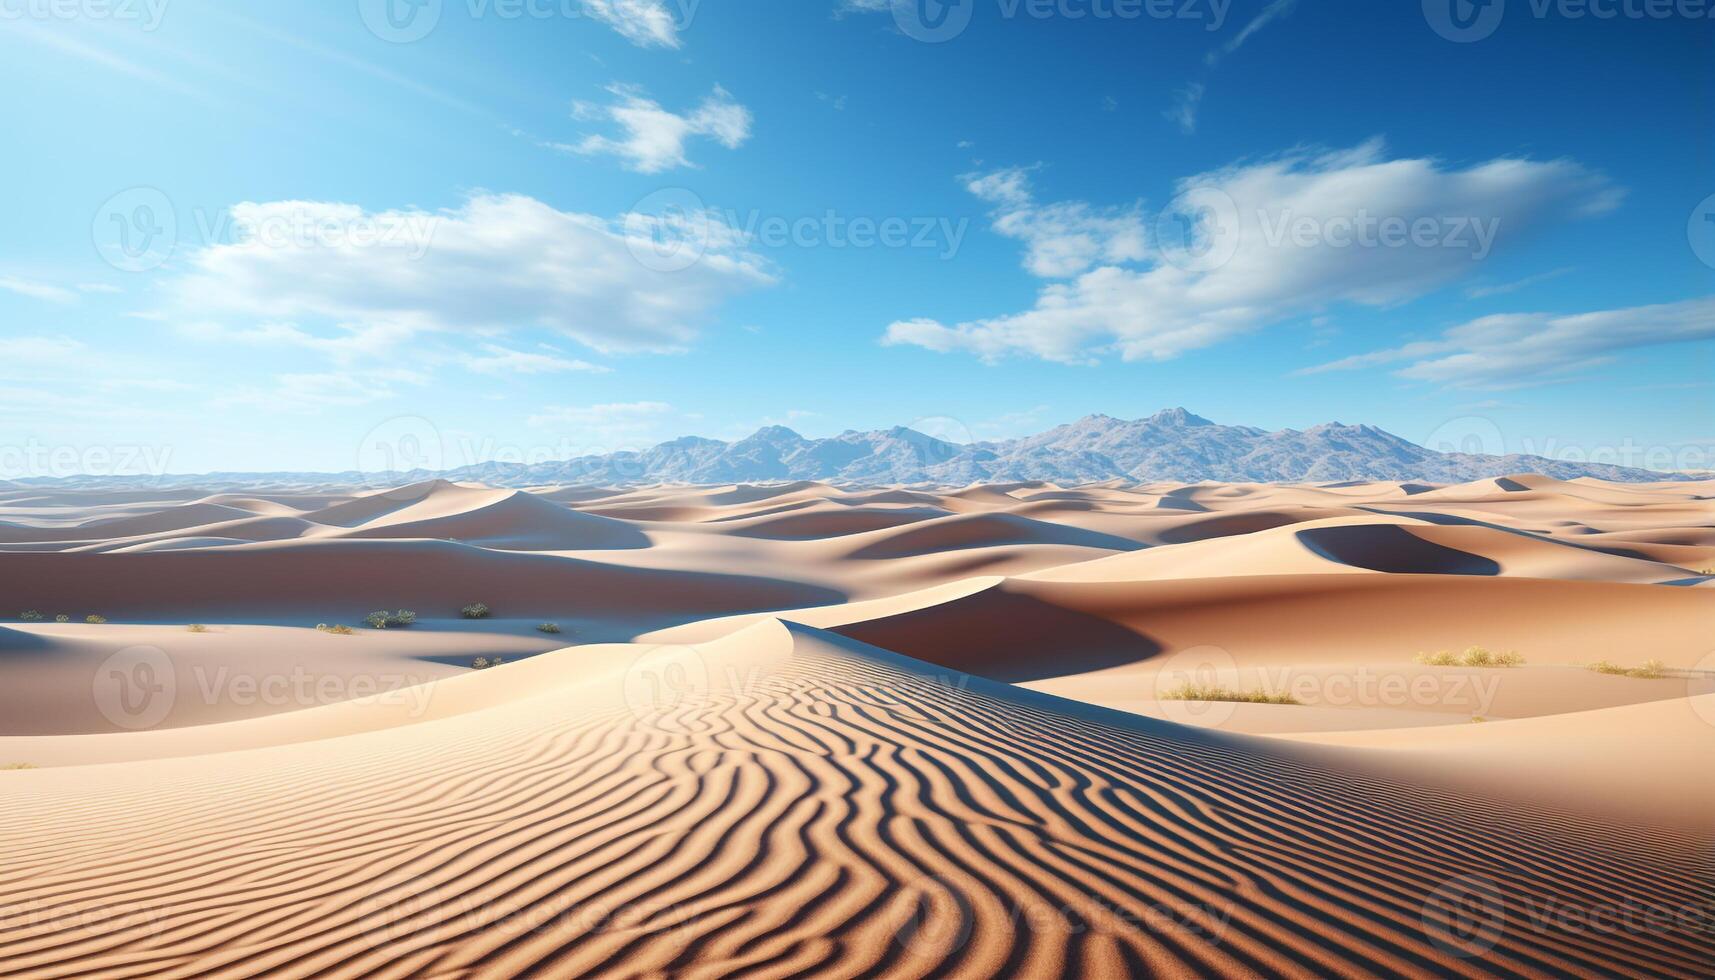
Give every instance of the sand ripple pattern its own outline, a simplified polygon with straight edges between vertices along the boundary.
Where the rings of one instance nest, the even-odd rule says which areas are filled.
[[[641,711],[572,683],[500,708],[390,731],[228,755],[113,767],[99,792],[60,792],[51,772],[23,773],[0,800],[0,977],[375,976],[991,977],[1186,976],[1711,976],[1715,963],[1710,921],[1711,843],[1532,814],[1332,772],[1236,740],[1081,708],[907,661],[796,626],[789,658],[771,663],[711,662],[717,682]]]

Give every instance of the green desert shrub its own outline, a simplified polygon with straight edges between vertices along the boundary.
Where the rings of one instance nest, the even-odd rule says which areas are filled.
[[[1179,686],[1162,694],[1162,700],[1187,701],[1216,701],[1263,704],[1293,705],[1301,703],[1289,695],[1272,695],[1262,691],[1247,692],[1212,684],[1183,683]]]
[[[28,763],[16,762],[14,763],[0,764],[0,770],[28,770],[38,768],[34,765]]]
[[[545,634],[559,634],[563,631],[557,623],[550,622],[545,622],[536,627],[537,630]]]
[[[55,617],[55,622],[60,623],[67,623],[71,620],[68,614],[57,614]]]
[[[352,627],[342,624],[318,624],[317,630],[336,635],[351,635],[355,632]]]
[[[20,621],[32,622],[41,621],[44,617],[42,613],[36,610],[25,610],[19,614]]]
[[[416,622],[416,614],[412,611],[402,609],[391,613],[384,610],[371,613],[364,620],[372,627],[378,629],[410,627]]]
[[[208,627],[203,624],[192,623],[187,625],[187,631],[193,633],[204,633],[208,632]]]
[[[1418,664],[1434,666],[1455,666],[1459,664],[1459,658],[1449,650],[1432,653],[1422,652],[1418,653],[1415,659]]]
[[[460,613],[463,618],[470,619],[481,619],[488,618],[491,612],[490,608],[485,603],[477,602],[465,606],[461,608]]]
[[[99,614],[90,614],[85,617],[85,622],[89,624],[104,624],[108,622],[107,618]]]
[[[487,658],[483,657],[477,657],[472,662],[472,668],[479,670],[488,668],[490,664]]]

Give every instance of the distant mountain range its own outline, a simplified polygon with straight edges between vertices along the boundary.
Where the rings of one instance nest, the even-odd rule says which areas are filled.
[[[1621,482],[1645,482],[1694,476],[1517,454],[1501,456],[1436,452],[1369,425],[1322,424],[1302,431],[1220,425],[1177,407],[1134,421],[1096,414],[1030,437],[956,445],[904,427],[811,439],[783,426],[768,426],[737,442],[686,436],[640,452],[623,452],[532,464],[485,463],[443,471],[312,473],[226,473],[156,477],[82,477],[15,481],[15,485],[111,487],[132,485],[231,488],[313,485],[394,485],[432,478],[485,483],[497,487],[580,484],[753,483],[806,480],[846,484],[916,484],[940,486],[1035,481],[1075,484],[1106,482],[1332,482],[1376,480],[1452,483],[1519,473],[1537,473],[1565,480],[1585,476]]]

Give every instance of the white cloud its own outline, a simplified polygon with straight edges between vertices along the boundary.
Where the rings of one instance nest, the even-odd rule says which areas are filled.
[[[1176,123],[1184,133],[1190,134],[1196,131],[1198,111],[1207,86],[1200,82],[1192,82],[1177,91],[1175,105],[1163,113],[1164,118]]]
[[[421,332],[418,328],[398,322],[341,323],[331,337],[314,334],[294,323],[266,322],[247,327],[235,328],[209,321],[189,321],[176,324],[174,331],[188,339],[263,346],[270,345],[296,347],[326,356],[336,365],[348,366],[400,355],[406,344]]]
[[[1213,66],[1223,58],[1235,52],[1247,42],[1250,38],[1273,22],[1290,14],[1297,4],[1298,0],[1273,0],[1240,30],[1237,34],[1218,49],[1209,53],[1204,60],[1207,64]]]
[[[60,303],[67,303],[75,301],[76,295],[73,291],[63,287],[40,281],[10,276],[0,276],[0,289],[31,298]]]
[[[677,23],[664,0],[582,0],[583,8],[590,16],[607,24],[626,39],[641,47],[659,47],[676,49],[681,46]]]
[[[504,375],[555,373],[573,371],[599,373],[605,373],[610,369],[578,359],[567,358],[558,354],[518,351],[494,344],[483,344],[485,356],[463,359],[462,364],[470,370],[485,374]]]
[[[973,353],[988,360],[1019,353],[1067,363],[1086,363],[1113,351],[1128,360],[1169,358],[1283,319],[1342,302],[1382,306],[1409,300],[1478,268],[1478,256],[1571,217],[1600,213],[1617,205],[1620,194],[1605,178],[1572,162],[1499,159],[1456,170],[1431,159],[1385,159],[1378,142],[1351,150],[1319,155],[1304,153],[1212,172],[1181,181],[1178,190],[1204,201],[1230,201],[1217,219],[1198,207],[1185,209],[1198,231],[1193,240],[1216,247],[1213,258],[1230,253],[1226,261],[1186,261],[1186,252],[1157,241],[1155,260],[1135,269],[1109,261],[1069,282],[1047,285],[1029,311],[949,325],[928,319],[903,320],[888,327],[883,342]],[[1410,228],[1425,221],[1442,237],[1362,244],[1352,238],[1354,226],[1384,221]],[[1031,241],[1027,262],[1053,254]],[[1306,240],[1294,232],[1307,224],[1314,234]]]
[[[293,235],[248,235],[238,242],[209,246],[189,256],[190,272],[165,284],[177,316],[208,319],[227,313],[280,321],[321,316],[341,324],[346,335],[318,343],[355,348],[428,330],[492,332],[525,327],[545,327],[602,351],[656,351],[680,349],[695,337],[698,325],[728,296],[773,281],[761,258],[747,250],[737,234],[719,222],[632,215],[617,221],[555,208],[522,195],[480,195],[459,208],[431,214],[420,211],[367,213],[354,205],[301,202],[243,203],[230,209],[243,227],[268,228],[280,221],[304,222],[322,232],[312,241]],[[649,261],[663,230],[700,256],[686,267],[669,270]],[[299,327],[266,324],[256,328],[276,340],[316,346]],[[416,229],[389,242],[389,229]],[[328,230],[370,228],[364,236]]]
[[[68,364],[75,358],[82,358],[88,351],[87,345],[80,341],[64,336],[39,336],[24,336],[0,337],[0,362],[12,367],[20,367],[33,372],[39,371],[46,365],[62,366]]]
[[[986,174],[970,174],[962,178],[969,192],[997,206],[992,227],[1000,234],[1026,242],[1025,267],[1035,275],[1051,278],[1074,276],[1098,262],[1129,262],[1145,258],[1147,238],[1138,209],[1098,209],[1079,201],[1038,206],[1034,201],[1026,169],[1010,168]]]
[[[1485,317],[1448,329],[1441,338],[1351,357],[1309,369],[1305,373],[1354,369],[1404,361],[1413,362],[1397,372],[1401,376],[1457,388],[1476,387],[1503,388],[1555,379],[1572,371],[1601,365],[1625,350],[1715,339],[1715,296],[1685,302],[1567,315],[1542,313],[1504,314]]]
[[[686,154],[686,142],[695,137],[707,138],[731,150],[741,145],[749,137],[752,113],[718,85],[698,107],[683,116],[666,110],[636,87],[616,84],[608,89],[618,100],[607,107],[581,103],[574,106],[577,118],[611,120],[624,132],[616,138],[593,134],[565,148],[584,155],[612,155],[622,159],[629,170],[649,174],[692,165]]]
[[[1466,297],[1474,299],[1509,294],[1534,285],[1560,277],[1574,271],[1574,267],[1562,267],[1509,282],[1478,284],[1465,289]]]
[[[400,386],[419,386],[428,382],[430,376],[402,367],[359,371],[286,373],[275,376],[273,387],[236,390],[217,396],[212,402],[216,407],[239,406],[255,406],[267,411],[297,414],[314,414],[330,408],[349,408],[387,400],[396,397]]]
[[[660,425],[674,413],[670,404],[657,401],[624,402],[579,406],[548,406],[541,413],[528,417],[528,424],[534,427],[556,429],[567,433],[589,447],[584,451],[593,453],[613,451],[620,448],[640,448],[661,441]]]

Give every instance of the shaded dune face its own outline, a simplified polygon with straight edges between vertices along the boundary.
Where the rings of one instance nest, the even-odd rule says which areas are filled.
[[[1297,539],[1316,554],[1328,560],[1385,573],[1408,574],[1499,575],[1501,565],[1492,559],[1446,547],[1424,539],[1397,525],[1365,526],[1326,527],[1298,532]]]
[[[1250,743],[1083,707],[929,667],[800,627],[747,630],[744,647],[788,644],[785,660],[706,654],[708,683],[639,704],[577,682],[490,710],[369,736],[115,772],[80,798],[9,792],[0,802],[0,840],[16,858],[0,869],[0,899],[32,911],[0,918],[0,976],[178,976],[275,971],[288,975],[1069,976],[1705,976],[1715,948],[1707,931],[1661,929],[1617,937],[1560,914],[1567,910],[1705,907],[1711,843],[1590,824],[1339,774]]]

